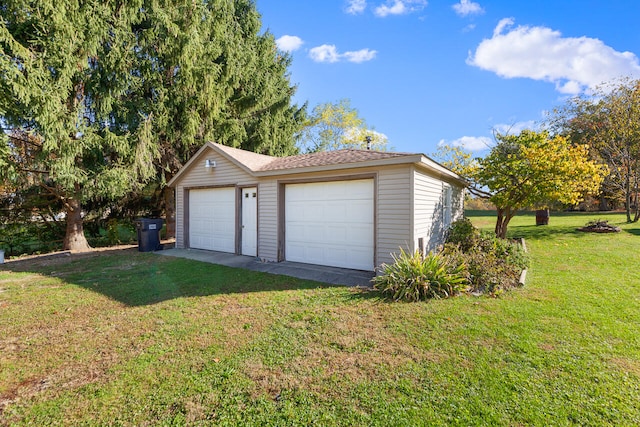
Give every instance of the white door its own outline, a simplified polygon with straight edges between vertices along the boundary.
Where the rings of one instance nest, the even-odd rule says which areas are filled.
[[[246,188],[242,190],[242,198],[241,202],[242,208],[242,223],[241,227],[242,243],[242,255],[257,256],[257,188],[253,187],[251,188]]]
[[[370,271],[374,269],[374,187],[372,178],[363,180],[341,181],[287,185],[285,191],[285,258],[290,261],[332,266]]]
[[[235,188],[217,188],[215,189],[195,189],[189,191],[189,246],[193,248],[235,253]]]

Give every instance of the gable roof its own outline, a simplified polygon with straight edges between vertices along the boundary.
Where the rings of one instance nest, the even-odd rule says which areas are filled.
[[[239,162],[251,171],[255,171],[259,170],[264,166],[279,158],[260,154],[245,150],[235,148],[215,143],[209,143],[204,146],[210,146],[218,151],[221,151]]]
[[[263,166],[260,171],[270,171],[290,169],[306,167],[335,165],[344,164],[356,163],[368,161],[390,159],[410,155],[407,153],[397,153],[350,149],[344,149],[340,150],[313,153],[279,158],[275,158],[269,163]]]
[[[223,156],[253,176],[269,176],[281,174],[336,170],[356,167],[379,166],[398,164],[415,164],[440,176],[458,182],[461,186],[466,186],[466,182],[458,175],[424,155],[417,153],[405,153],[350,149],[346,149],[282,157],[268,156],[215,143],[208,142],[191,158],[169,182],[168,186],[173,186],[191,165],[203,152],[209,148]]]

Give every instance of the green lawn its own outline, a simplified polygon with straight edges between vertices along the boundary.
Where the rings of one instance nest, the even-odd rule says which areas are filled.
[[[550,227],[536,227],[533,215],[516,216],[510,229],[511,236],[525,237],[532,259],[526,286],[496,298],[466,296],[424,303],[388,303],[375,293],[142,253],[133,250],[6,264],[0,268],[0,424],[123,425],[407,425],[640,425],[640,224],[625,225],[623,214],[552,214]],[[608,235],[584,234],[574,230],[591,219],[607,219],[623,228],[621,233]],[[478,226],[493,227],[492,213],[474,212],[469,215]]]

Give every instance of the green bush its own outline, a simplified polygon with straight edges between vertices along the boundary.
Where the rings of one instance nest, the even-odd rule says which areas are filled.
[[[444,248],[442,254],[450,259],[451,264],[465,265],[470,292],[478,292],[496,296],[508,289],[518,285],[521,268],[500,257],[496,252],[491,251],[487,252],[477,247],[465,252],[461,250],[457,245],[447,244]]]
[[[136,243],[137,231],[132,221],[125,219],[109,219],[108,221],[98,220],[86,223],[85,230],[85,235],[91,247],[106,247],[124,244],[131,244]]]
[[[33,254],[44,253],[62,249],[62,240],[64,236],[64,229],[51,225],[47,226],[45,223],[39,222],[26,223],[14,222],[16,223],[0,224],[0,249],[4,250],[7,257],[19,256],[25,254]]]
[[[449,258],[451,263],[457,265],[464,265],[467,273],[471,291],[487,293],[495,296],[510,288],[518,286],[521,270],[528,268],[529,260],[523,246],[510,240],[497,238],[494,233],[487,231],[480,231],[473,226],[469,220],[465,219],[454,222],[447,236],[447,242],[442,251],[442,255]]]
[[[454,295],[464,290],[468,284],[464,264],[452,264],[449,259],[439,254],[430,253],[424,257],[417,251],[412,255],[408,254],[401,248],[399,256],[394,255],[394,263],[390,265],[384,264],[380,267],[382,273],[373,279],[374,287],[395,301],[418,301],[433,298],[446,298]]]
[[[493,232],[485,231],[481,231],[477,246],[486,253],[493,253],[499,258],[504,259],[507,263],[523,269],[527,268],[529,263],[528,256],[522,245],[512,240],[498,238]]]
[[[469,250],[479,243],[480,235],[480,231],[474,227],[470,220],[465,218],[454,221],[451,225],[446,236],[446,242],[458,245],[464,251]]]

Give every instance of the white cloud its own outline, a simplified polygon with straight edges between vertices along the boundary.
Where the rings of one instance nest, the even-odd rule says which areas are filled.
[[[374,12],[377,16],[381,17],[385,17],[389,15],[399,15],[406,14],[417,11],[422,10],[429,3],[425,0],[387,0],[387,2],[377,7]]]
[[[352,51],[346,52],[342,55],[347,61],[357,63],[365,62],[374,59],[377,53],[375,50],[366,49],[362,49],[358,51]]]
[[[440,140],[437,146],[449,145],[455,147],[460,147],[465,149],[469,151],[482,151],[487,149],[491,147],[492,141],[491,137],[478,137],[464,136],[455,140],[451,141]]]
[[[445,145],[464,148],[465,150],[473,152],[480,152],[491,148],[495,145],[493,137],[483,136],[463,136],[463,137],[450,141],[443,139],[439,140],[438,147]],[[535,121],[531,120],[529,121],[516,122],[512,124],[496,124],[493,128],[494,133],[499,133],[505,135],[516,135],[525,130],[532,130],[536,131],[540,130],[540,124]]]
[[[463,17],[474,14],[480,14],[484,13],[484,10],[479,4],[469,0],[460,0],[460,3],[453,4],[452,7],[456,14]]]
[[[501,19],[495,28],[493,33],[493,37],[495,38],[501,34],[505,28],[507,28],[514,25],[515,21],[514,18],[510,17],[511,18],[505,18]]]
[[[619,52],[608,46],[598,39],[586,37],[563,37],[560,32],[544,27],[519,26],[513,29],[514,21],[511,17],[500,20],[494,31],[492,38],[483,40],[467,60],[468,64],[493,72],[504,78],[522,77],[554,83],[558,91],[564,94],[578,94],[594,88],[599,84],[625,76],[640,78],[640,64],[637,56],[630,52]]]
[[[468,32],[473,31],[476,27],[476,25],[474,24],[470,24],[465,27],[464,27],[462,31],[465,33]]]
[[[402,1],[396,0],[391,6],[387,5],[383,5],[379,6],[375,9],[375,13],[377,16],[384,17],[391,14],[394,15],[398,15],[406,13],[406,7]]]
[[[296,36],[284,35],[276,40],[276,44],[279,50],[287,52],[291,52],[296,50],[300,48],[304,43],[302,39]]]
[[[537,122],[531,120],[529,121],[518,122],[511,124],[499,124],[494,126],[495,131],[501,134],[512,135],[516,135],[525,130],[539,130],[540,126]]]
[[[309,56],[316,62],[326,62],[333,63],[339,61],[339,54],[337,53],[337,49],[335,45],[329,45],[325,44],[320,46],[312,48],[309,52]]]
[[[362,13],[365,9],[367,4],[366,5],[366,0],[348,0],[347,2],[347,6],[345,10],[347,13],[352,14],[358,14]]]
[[[375,50],[363,49],[356,51],[349,51],[342,54],[339,53],[335,45],[326,44],[310,49],[309,55],[312,60],[316,62],[324,62],[333,63],[341,61],[343,59],[350,62],[359,63],[374,59],[377,53]]]

